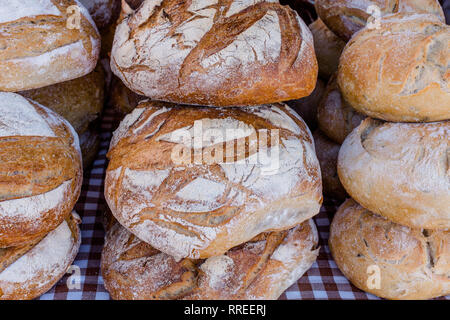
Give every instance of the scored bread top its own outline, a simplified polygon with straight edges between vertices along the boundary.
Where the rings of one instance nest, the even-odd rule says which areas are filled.
[[[0,12],[0,70],[0,91],[18,91],[37,88],[80,77],[92,71],[96,64],[100,49],[100,37],[96,26],[85,7],[77,1],[69,0],[44,0],[40,1],[30,0],[10,0],[2,2]],[[75,5],[79,7],[80,17],[80,26],[67,26],[72,20],[77,21],[71,16],[77,14],[67,9]]]
[[[2,116],[0,123],[0,247],[18,245],[22,241],[35,239],[58,225],[71,211],[80,191],[82,171],[81,166],[81,158],[78,137],[74,130],[68,122],[50,110],[38,104],[19,95],[11,93],[0,93],[0,112]]]
[[[190,0],[180,3],[175,0],[164,0],[154,1],[146,0],[135,12],[127,6],[123,7],[122,20],[117,27],[111,57],[111,66],[114,73],[132,90],[153,99],[179,103],[222,106],[239,105],[252,105],[296,99],[309,95],[314,88],[317,76],[317,63],[314,53],[312,34],[297,13],[286,6],[282,6],[275,0],[268,1],[256,0],[245,1],[227,0]]]
[[[228,249],[264,231],[289,228],[318,213],[322,199],[321,190],[320,168],[316,157],[311,134],[303,121],[288,106],[281,104],[240,108],[212,108],[184,107],[152,102],[143,102],[123,120],[113,137],[108,155],[110,161],[105,182],[105,195],[112,212],[120,222],[141,238],[160,250],[178,257],[200,257],[223,253]],[[227,142],[233,146],[246,145],[245,151],[239,148],[231,157],[207,158],[219,148],[226,154]],[[197,162],[189,156],[186,162],[179,162],[172,152],[181,146],[187,153],[203,155],[203,159]],[[203,144],[201,148],[191,144],[195,136],[196,124],[203,126]],[[268,144],[264,146],[263,135],[260,130],[268,130]],[[218,131],[224,135],[207,137],[208,132]],[[178,141],[178,134],[191,136],[188,140]],[[271,151],[273,158],[263,159]],[[279,130],[279,138],[275,137],[275,130]],[[226,130],[231,130],[231,135],[226,135]],[[260,148],[257,140],[262,141]]]

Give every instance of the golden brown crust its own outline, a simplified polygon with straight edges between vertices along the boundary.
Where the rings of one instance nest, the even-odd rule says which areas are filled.
[[[355,35],[345,48],[340,61],[338,77],[338,83],[344,98],[350,105],[358,111],[372,117],[395,122],[429,122],[450,119],[450,75],[448,67],[450,63],[450,51],[448,45],[450,41],[450,27],[440,22],[434,15],[424,15],[400,13],[380,19],[380,28],[370,29],[366,28]]]
[[[320,171],[314,149],[312,137],[305,124],[292,109],[282,104],[241,108],[205,108],[181,106],[152,102],[143,102],[123,120],[113,137],[108,155],[110,160],[105,181],[105,197],[115,217],[140,238],[160,250],[177,257],[203,258],[221,254],[235,245],[245,242],[261,232],[291,228],[318,213],[322,201]],[[204,139],[201,147],[195,147],[191,143],[193,137]],[[267,149],[271,150],[273,156],[262,162]],[[179,134],[190,137],[181,143]],[[226,156],[231,145],[233,154]],[[264,136],[269,137],[265,146]]]
[[[160,252],[138,239],[117,223],[108,232],[102,254],[102,273],[106,287],[113,299],[122,300],[188,299],[200,300],[213,299],[276,299],[310,267],[317,257],[318,234],[313,222],[310,220],[290,230],[261,234],[248,242],[231,249],[223,255],[210,258],[206,260],[194,260],[186,259],[176,262],[173,257]]]
[[[132,90],[153,99],[187,104],[225,106],[242,105],[253,105],[297,99],[309,95],[314,88],[317,76],[317,62],[315,57],[311,33],[295,11],[286,6],[271,2],[259,1],[251,5],[236,1],[221,0],[217,2],[206,0],[195,2],[189,0],[181,3],[175,0],[165,0],[158,2],[147,0],[135,11],[129,8],[123,9],[123,19],[117,28],[112,51],[111,67],[113,71]]]
[[[32,101],[11,93],[2,93],[0,107],[3,117],[0,128],[0,247],[16,246],[32,242],[42,237],[57,226],[70,214],[80,193],[82,176],[81,159],[78,138],[75,132],[68,122],[50,110]]]
[[[339,59],[346,43],[333,33],[323,22],[319,17],[318,19],[309,25],[311,31],[313,36],[315,53],[318,61],[319,74],[322,78],[327,79],[333,75],[337,71],[339,63]]]
[[[319,16],[330,29],[336,34],[340,36],[343,40],[348,41],[354,33],[365,27],[368,20],[372,14],[375,19],[378,13],[374,11],[369,14],[368,10],[370,6],[376,6],[379,10],[379,14],[378,18],[390,14],[399,12],[426,13],[436,15],[442,22],[446,22],[442,8],[437,0],[318,0],[314,2],[316,10]]]
[[[317,117],[320,130],[328,137],[338,144],[342,144],[348,134],[353,131],[353,129],[357,127],[366,116],[358,112],[347,103],[342,96],[339,88],[337,84],[337,75],[335,74],[330,78],[317,110]]]
[[[4,249],[0,249],[0,266],[6,266],[0,269],[0,300],[31,300],[43,294],[49,290],[60,280],[74,260],[81,242],[81,237],[78,225],[82,222],[79,217],[75,212],[66,218],[61,225],[37,242],[27,247],[16,247]]]
[[[20,91],[42,87],[77,78],[87,74],[94,69],[100,50],[100,36],[86,9],[82,8],[80,18],[80,28],[68,28],[67,24],[72,14],[68,7],[78,4],[72,0],[45,0],[45,2],[29,7],[19,9],[19,13],[29,11],[29,16],[13,15],[14,5],[28,6],[30,2],[13,2],[12,7],[3,11],[4,16],[0,16],[0,44],[0,91]],[[36,9],[39,13],[35,13]]]
[[[340,200],[346,199],[347,194],[339,179],[337,171],[337,162],[340,146],[326,137],[320,130],[316,130],[313,135],[315,143],[316,154],[320,164],[322,180],[323,190],[324,195]]]
[[[339,268],[354,285],[363,290],[387,299],[428,299],[450,294],[450,232],[446,230],[429,231],[418,229],[412,229],[394,223],[365,209],[349,198],[337,211],[331,225],[329,244],[332,255]],[[379,270],[380,282],[378,286],[374,277],[370,278],[374,271]]]
[[[450,228],[450,172],[449,168],[450,132],[450,121],[418,124],[400,123],[390,123],[368,118],[346,138],[340,150],[338,161],[338,171],[339,177],[346,191],[360,204],[371,211],[384,216],[394,222],[414,228],[441,229]]]
[[[83,134],[87,130],[90,123],[97,119],[103,108],[104,100],[105,74],[101,65],[99,63],[94,71],[83,77],[37,89],[29,90],[20,92],[21,95],[37,102],[45,106],[54,111],[70,122],[79,135]]]

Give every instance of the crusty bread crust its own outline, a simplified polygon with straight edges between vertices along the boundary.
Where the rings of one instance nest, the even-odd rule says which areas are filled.
[[[375,16],[376,12],[368,12],[369,6],[375,6],[379,9],[380,17],[399,12],[422,13],[432,14],[439,18],[442,22],[446,22],[442,8],[437,0],[316,0],[314,5],[319,16],[330,29],[336,34],[340,36],[343,40],[348,41],[356,32],[365,27],[369,17],[373,14],[375,18],[380,18]]]
[[[81,242],[81,237],[78,225],[82,222],[76,213],[71,213],[61,225],[51,232],[38,242],[26,248],[22,246],[17,248],[13,247],[4,249],[0,249],[0,300],[31,300],[43,294],[52,288],[64,275],[76,256]]]
[[[450,119],[450,75],[448,67],[450,63],[450,26],[440,22],[434,15],[422,15],[401,13],[381,18],[379,28],[366,28],[357,33],[346,46],[341,57],[338,75],[338,83],[344,98],[350,105],[358,111],[372,117],[395,122],[430,122]]]
[[[223,255],[210,258],[206,260],[196,260],[184,259],[178,262],[171,256],[158,251],[140,240],[117,223],[107,233],[101,264],[105,286],[113,299],[124,300],[187,299],[191,300],[268,299],[276,299],[311,267],[318,255],[318,234],[313,221],[309,220],[288,231],[264,233],[249,241],[230,250]]]
[[[337,172],[337,161],[340,148],[340,145],[332,141],[324,135],[318,128],[313,135],[315,143],[316,154],[319,162],[320,163],[322,180],[323,190],[324,195],[333,198],[340,200],[344,200],[346,198],[347,194],[340,181]]]
[[[364,207],[397,223],[415,228],[437,229],[450,228],[450,184],[449,155],[450,145],[450,121],[418,124],[396,123],[389,123],[368,118],[347,137],[340,150],[338,161],[338,171],[339,177],[344,187],[353,198]]]
[[[71,212],[79,196],[81,189],[82,177],[81,156],[77,134],[69,123],[57,114],[33,101],[12,93],[0,93],[0,108],[2,115],[2,120],[0,124],[0,248],[21,245],[37,240],[58,226]]]
[[[282,6],[276,1],[269,2],[258,0],[249,2],[235,1],[188,0],[181,3],[176,0],[147,0],[135,11],[125,5],[122,8],[122,20],[117,27],[111,55],[111,69],[132,90],[151,99],[187,104],[223,106],[254,105],[298,99],[308,95],[313,91],[317,77],[317,62],[315,57],[312,35],[297,13],[286,6]]]
[[[343,98],[337,83],[337,73],[330,78],[330,79],[317,109],[317,117],[320,130],[329,138],[338,144],[342,144],[348,134],[352,132],[354,128],[356,128],[366,116],[358,112],[347,103]]]
[[[204,258],[222,254],[229,249],[252,238],[262,232],[288,229],[310,218],[319,212],[322,200],[320,169],[314,150],[313,139],[305,123],[288,106],[281,104],[240,108],[205,108],[182,106],[151,102],[143,102],[125,118],[114,134],[108,154],[109,162],[105,182],[105,198],[113,214],[121,223],[140,238],[159,250],[176,257]],[[195,137],[195,132],[200,124],[204,130],[194,139],[205,139],[201,147],[194,147],[190,138],[181,142],[179,134]],[[248,147],[233,149],[233,155],[226,156],[228,146],[244,146]],[[270,149],[275,158],[268,158],[264,165],[262,157]],[[261,130],[268,130],[268,142],[265,146]],[[208,132],[221,133],[212,139],[205,137]],[[183,162],[179,156],[179,147],[183,149]],[[194,154],[201,155],[203,159],[193,158]],[[227,135],[226,130],[232,131],[232,136]]]
[[[46,0],[38,2],[31,0],[23,1],[19,0],[5,1],[6,7],[0,16],[0,66],[0,91],[14,91],[12,92],[38,88],[73,79],[86,75],[94,69],[100,52],[100,37],[98,31],[87,10],[81,5],[79,6],[81,15],[80,28],[68,28],[67,25],[70,15],[74,14],[68,8],[79,3],[73,0]]]
[[[365,209],[349,198],[338,210],[333,219],[330,232],[329,246],[334,259],[339,268],[354,285],[363,290],[387,299],[428,299],[450,294],[450,232],[446,230],[434,230],[412,229],[394,223]],[[380,281],[379,286],[369,278],[375,271],[375,267],[379,268]]]

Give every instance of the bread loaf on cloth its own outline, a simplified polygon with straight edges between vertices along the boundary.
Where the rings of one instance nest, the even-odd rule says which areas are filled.
[[[340,200],[346,199],[347,194],[340,181],[337,172],[337,161],[340,148],[340,145],[327,138],[320,130],[316,130],[313,135],[317,157],[320,164],[323,188],[323,192],[326,196]]]
[[[314,5],[319,16],[330,29],[344,40],[348,41],[352,36],[355,33],[366,26],[367,22],[371,23],[375,28],[378,19],[384,16],[399,12],[424,13],[432,14],[439,18],[442,22],[446,22],[442,8],[437,0],[316,0]]]
[[[360,112],[379,119],[398,122],[426,122],[450,119],[450,85],[449,81],[450,51],[450,27],[432,15],[425,15],[401,13],[382,18],[380,22],[380,27],[371,29],[367,28],[358,32],[346,46],[341,56],[338,77],[338,83],[344,98],[350,105]]]
[[[318,61],[319,74],[322,78],[327,79],[337,71],[339,63],[339,59],[346,43],[332,32],[323,22],[320,18],[309,25],[309,29],[311,30],[313,36],[315,53]]]
[[[87,10],[78,1],[68,0],[1,0],[0,19],[0,91],[19,91],[42,87],[77,78],[87,74],[93,70],[96,64],[100,49],[100,37],[96,27]],[[77,23],[77,17],[80,17],[79,29]],[[75,10],[75,4],[80,9]]]
[[[317,62],[315,56],[312,36],[308,28],[295,11],[286,6],[281,6],[276,0],[268,2],[260,0],[247,1],[201,0],[179,2],[174,0],[147,0],[136,10],[132,10],[124,1],[122,8],[122,19],[116,30],[111,57],[111,67],[114,73],[132,90],[151,99],[188,104],[221,106],[244,105],[255,105],[301,98],[310,94],[314,88],[317,76]]]
[[[338,144],[342,144],[348,134],[352,132],[353,129],[357,127],[366,116],[358,112],[347,103],[343,97],[337,84],[337,75],[335,74],[330,79],[317,109],[317,116],[319,128],[325,135]]]
[[[81,237],[78,225],[82,221],[76,213],[72,213],[54,230],[40,239],[31,244],[0,249],[0,300],[31,300],[43,294],[52,288],[64,275],[76,256],[81,242]]]
[[[102,273],[106,288],[113,299],[126,300],[187,299],[191,300],[268,299],[276,299],[311,267],[318,255],[318,234],[314,223],[311,219],[289,230],[260,234],[249,241],[231,249],[222,255],[212,257],[205,260],[184,259],[178,262],[171,256],[157,250],[148,244],[140,240],[117,223],[108,231],[102,255]]]
[[[147,99],[143,96],[141,96],[127,88],[120,79],[114,76],[112,80],[111,90],[110,92],[108,104],[117,112],[121,114],[125,115],[131,112],[138,104],[142,100]]]
[[[38,239],[57,227],[71,212],[80,194],[82,176],[81,157],[78,138],[77,134],[69,123],[52,111],[15,93],[0,93],[0,248],[21,245]]]
[[[80,3],[84,5],[89,12],[96,24],[96,25],[100,30],[108,26],[112,21],[114,14],[120,5],[120,0],[79,0]]]
[[[450,121],[421,124],[389,123],[368,118],[347,137],[340,150],[338,160],[338,171],[339,177],[345,189],[356,201],[369,210],[384,216],[394,222],[414,228],[441,229],[450,227],[450,173],[449,169],[450,131]]]
[[[435,230],[413,229],[392,222],[363,208],[352,199],[348,199],[338,210],[331,224],[330,231],[329,246],[335,262],[344,275],[358,288],[384,298],[391,299],[428,299],[450,294],[450,230]]]
[[[319,213],[322,200],[322,190],[319,164],[315,154],[312,136],[304,122],[287,105],[279,104],[240,108],[203,108],[144,102],[125,118],[115,132],[107,155],[110,160],[105,179],[105,198],[112,212],[119,222],[140,238],[159,250],[180,259],[186,257],[198,259],[222,254],[231,248],[249,240],[262,232],[289,229]]]

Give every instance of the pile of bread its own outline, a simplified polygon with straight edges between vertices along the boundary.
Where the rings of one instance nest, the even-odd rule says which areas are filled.
[[[89,166],[96,155],[100,142],[96,122],[104,103],[105,72],[98,62],[101,50],[99,27],[106,27],[116,4],[115,0],[99,0],[90,9],[98,13],[93,20],[87,9],[79,1],[65,0],[9,0],[0,2],[0,74],[0,285],[0,299],[32,299],[46,292],[65,274],[77,255],[81,240],[79,225],[82,221],[73,210],[81,191],[83,168]],[[88,5],[93,1],[84,0]]]
[[[450,294],[450,72],[450,28],[446,24],[439,2],[432,0],[412,1],[408,0],[390,1],[376,1],[316,0],[315,5],[319,19],[310,25],[314,38],[320,76],[329,81],[322,91],[318,84],[316,91],[318,129],[314,134],[317,154],[321,167],[325,195],[341,200],[351,196],[339,208],[331,224],[329,247],[337,266],[354,285],[363,290],[388,299],[426,299]],[[310,101],[300,100],[292,103],[303,112],[314,108]]]

